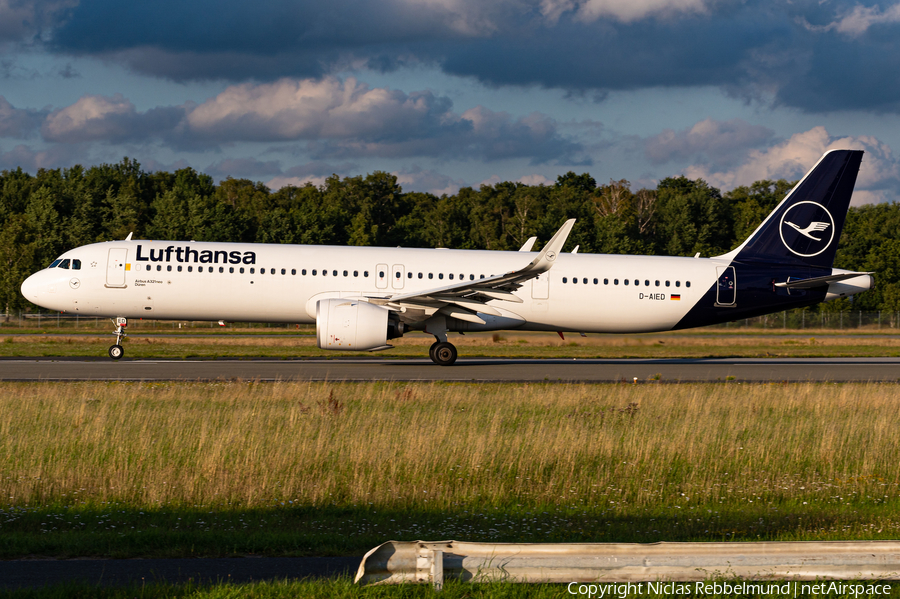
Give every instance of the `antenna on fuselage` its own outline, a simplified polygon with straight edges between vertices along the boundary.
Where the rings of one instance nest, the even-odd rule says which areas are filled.
[[[130,232],[125,239],[125,241],[131,241],[132,239],[133,232]]]

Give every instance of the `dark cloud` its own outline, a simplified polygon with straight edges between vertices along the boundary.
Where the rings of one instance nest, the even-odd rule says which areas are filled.
[[[461,113],[453,112],[451,100],[426,91],[409,93],[383,88],[372,88],[351,78],[344,81],[331,77],[320,80],[282,80],[269,84],[231,86],[217,96],[199,104],[159,107],[140,113],[125,96],[84,96],[71,105],[48,114],[40,130],[45,141],[71,143],[98,141],[109,143],[158,141],[179,149],[211,149],[238,142],[307,142],[305,151],[315,159],[344,159],[369,156],[388,157],[424,156],[492,160],[527,157],[532,163],[563,162],[570,164],[589,164],[581,145],[559,132],[556,121],[538,112],[518,119],[480,106]],[[277,174],[273,171],[247,174]]]
[[[665,86],[716,86],[747,98],[760,98],[809,111],[854,109],[900,111],[900,12],[886,3],[861,7],[853,0],[830,2],[765,0],[753,3],[704,0],[656,0],[625,3],[594,0],[501,0],[495,3],[472,0],[336,0],[332,2],[273,2],[251,5],[233,0],[218,1],[133,3],[99,0],[73,8],[51,38],[50,47],[59,53],[98,56],[127,64],[139,72],[177,80],[210,79],[271,81],[284,77],[320,77],[363,65],[382,72],[417,63],[437,64],[450,74],[476,78],[490,85],[537,85],[602,96],[610,91]]]
[[[766,127],[750,124],[740,119],[721,121],[707,119],[678,132],[669,129],[644,140],[644,155],[651,163],[660,164],[674,160],[710,163],[719,166],[732,165],[739,161],[744,160],[749,150],[771,144],[776,132]]]
[[[0,94],[0,138],[9,138],[24,139],[34,133],[40,125],[41,121],[46,117],[48,111],[42,111],[30,109],[18,109],[14,107]]]
[[[76,164],[90,163],[87,148],[77,145],[54,145],[45,150],[36,150],[26,145],[17,145],[11,150],[4,152],[0,151],[0,170],[21,168],[29,172],[34,172],[42,168],[48,169],[70,167]]]
[[[204,172],[214,177],[219,178],[233,177],[238,178],[252,178],[256,177],[277,175],[282,173],[282,169],[277,161],[262,161],[252,158],[228,158],[210,165],[204,169]]]

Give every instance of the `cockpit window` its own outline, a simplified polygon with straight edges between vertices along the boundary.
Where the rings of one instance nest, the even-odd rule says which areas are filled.
[[[72,269],[75,270],[80,270],[81,268],[81,261],[78,259],[73,259],[72,262]]]
[[[58,266],[60,268],[67,269],[71,268],[70,267],[71,260],[69,259],[63,259]]]
[[[50,268],[56,268],[62,260],[60,259],[56,259],[47,267]]]

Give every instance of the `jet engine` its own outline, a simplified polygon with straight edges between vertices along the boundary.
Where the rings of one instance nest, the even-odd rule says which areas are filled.
[[[391,318],[391,311],[386,308],[356,299],[332,298],[317,301],[316,309],[317,346],[322,349],[364,351],[390,348],[386,343],[388,339],[402,336],[404,329],[403,323]]]

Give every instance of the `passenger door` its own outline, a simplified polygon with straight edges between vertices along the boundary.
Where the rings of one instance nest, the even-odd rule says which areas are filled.
[[[106,287],[121,288],[126,287],[126,279],[125,275],[127,260],[127,248],[121,249],[117,248],[109,249],[106,283]]]

